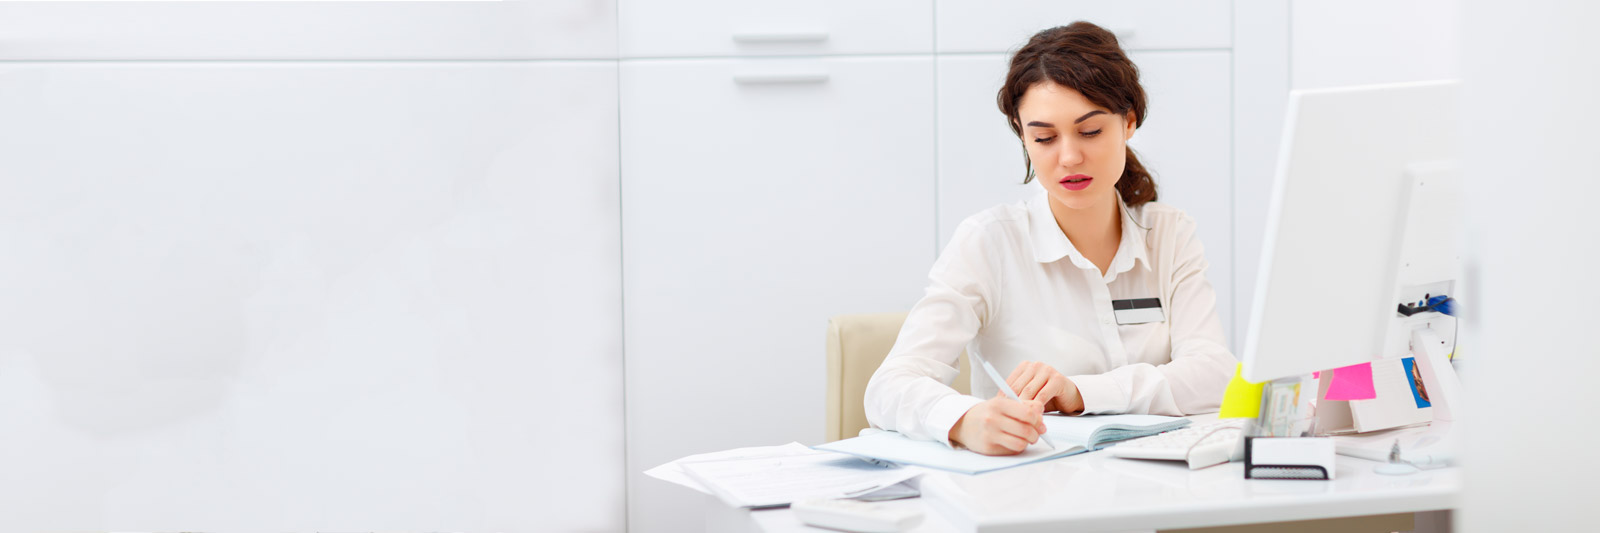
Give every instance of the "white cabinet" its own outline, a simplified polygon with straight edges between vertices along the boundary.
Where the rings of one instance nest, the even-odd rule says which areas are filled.
[[[933,46],[933,0],[889,0],[865,2],[846,0],[685,0],[668,2],[657,0],[622,0],[618,16],[621,56],[631,58],[709,56],[741,56],[930,53]]]
[[[476,59],[615,58],[617,49],[615,0],[541,0],[489,2],[54,2],[42,1],[0,2],[0,60],[81,59],[135,60],[150,59],[212,60],[373,59]]]
[[[1090,21],[1115,33],[1123,47],[1128,50],[1227,49],[1231,42],[1231,0],[1121,0],[1112,2],[1090,0],[937,0],[937,52],[1009,52],[1018,49],[1037,31],[1081,20]]]
[[[818,59],[623,60],[621,68],[624,292],[631,528],[635,531],[683,531],[703,529],[699,515],[683,512],[700,507],[701,495],[643,476],[641,471],[684,455],[744,446],[820,442],[823,436],[824,336],[827,318],[838,313],[906,310],[921,296],[934,255],[933,63],[930,57],[862,57]]]
[[[1160,201],[1181,208],[1196,218],[1211,268],[1208,275],[1218,295],[1218,312],[1226,329],[1231,317],[1232,273],[1230,95],[1230,68],[1228,52],[1185,51],[1181,52],[1134,52],[1129,56],[1141,68],[1141,79],[1149,100],[1146,122],[1129,142],[1144,164],[1155,175]],[[994,101],[1010,58],[1005,53],[941,56],[938,60],[938,182],[939,242],[942,247],[963,219],[998,204],[1017,202],[1039,191],[1038,183],[1022,184],[1025,171],[1020,141],[1011,131]]]
[[[12,438],[0,439],[0,501],[11,502],[0,521],[3,530],[619,530],[624,527],[623,426],[616,80],[615,61],[548,64],[359,64],[19,63],[0,66],[0,268],[0,425]]]

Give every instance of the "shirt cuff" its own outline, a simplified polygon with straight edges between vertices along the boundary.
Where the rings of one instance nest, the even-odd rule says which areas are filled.
[[[954,445],[949,439],[949,432],[956,422],[970,409],[983,401],[975,397],[962,394],[951,394],[943,398],[939,399],[928,413],[925,426],[937,434],[934,439],[954,449]]]
[[[1120,388],[1110,376],[1102,375],[1081,375],[1068,377],[1077,387],[1082,398],[1084,407],[1082,414],[1114,414],[1126,412],[1128,399]]]

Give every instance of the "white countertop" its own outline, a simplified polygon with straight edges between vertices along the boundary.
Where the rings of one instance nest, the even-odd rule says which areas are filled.
[[[1046,530],[1134,530],[1200,527],[1440,510],[1454,507],[1462,483],[1459,467],[1430,470],[1404,476],[1382,476],[1371,471],[1377,462],[1339,455],[1334,481],[1280,480],[1244,480],[1242,461],[1191,471],[1179,462],[1118,459],[1102,451],[978,476],[937,473],[923,476],[924,506],[952,523],[957,531],[1001,529],[1009,531]]]
[[[893,502],[888,505],[921,507],[927,515],[914,531],[930,533],[961,531],[1137,531],[1432,511],[1455,508],[1462,484],[1460,467],[1436,469],[1398,477],[1373,473],[1378,462],[1338,455],[1333,481],[1279,480],[1245,480],[1242,461],[1191,471],[1181,462],[1119,459],[1100,451],[973,476],[932,471],[922,477],[923,498]],[[787,509],[752,511],[727,509],[714,499],[709,499],[708,525],[711,529],[773,531],[827,531],[801,525]],[[1422,427],[1419,431],[1444,431]]]

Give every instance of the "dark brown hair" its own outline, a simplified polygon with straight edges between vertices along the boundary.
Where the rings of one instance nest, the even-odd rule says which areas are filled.
[[[1139,82],[1139,70],[1127,57],[1112,33],[1092,23],[1077,20],[1071,24],[1040,31],[1012,56],[1005,82],[997,96],[997,104],[1007,118],[1008,124],[1020,140],[1023,136],[1017,106],[1027,90],[1037,84],[1051,82],[1077,91],[1093,104],[1106,108],[1126,119],[1127,112],[1134,113],[1137,127],[1146,120],[1146,95]],[[1116,186],[1124,202],[1131,207],[1157,199],[1155,180],[1138,160],[1130,146],[1127,150],[1125,168]],[[1024,156],[1027,173],[1023,183],[1028,183],[1033,178],[1033,168],[1024,146]]]

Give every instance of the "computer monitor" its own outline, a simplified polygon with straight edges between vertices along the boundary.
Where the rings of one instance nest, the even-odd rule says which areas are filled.
[[[1261,382],[1361,363],[1382,357],[1394,332],[1402,280],[1410,287],[1449,268],[1447,257],[1425,256],[1426,261],[1439,261],[1443,267],[1413,268],[1405,264],[1407,243],[1455,243],[1451,221],[1412,212],[1413,190],[1445,198],[1450,187],[1419,188],[1419,183],[1451,184],[1455,152],[1458,82],[1442,81],[1297,91],[1290,95],[1254,301],[1242,357],[1244,380]]]

